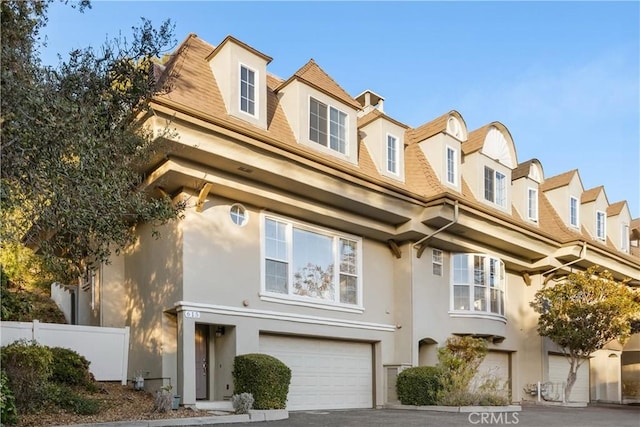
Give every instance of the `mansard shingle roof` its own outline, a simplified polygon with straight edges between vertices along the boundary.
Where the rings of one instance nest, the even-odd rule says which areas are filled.
[[[579,171],[576,169],[570,171],[545,179],[544,183],[541,184],[540,189],[544,191],[552,190],[569,184],[573,177]]]
[[[511,214],[496,211],[475,198],[463,176],[460,194],[443,185],[417,142],[421,141],[440,132],[446,132],[447,120],[449,112],[415,129],[407,129],[404,140],[408,145],[405,149],[405,183],[386,177],[380,174],[365,143],[358,140],[358,163],[354,164],[337,158],[324,159],[313,149],[297,142],[276,92],[293,79],[298,79],[359,110],[361,106],[312,60],[307,63],[286,81],[267,73],[267,128],[263,129],[252,125],[229,114],[207,58],[215,51],[215,47],[191,34],[186,38],[166,65],[160,81],[167,88],[155,97],[156,102],[170,101],[164,104],[204,120],[218,120],[235,125],[237,129],[246,129],[255,135],[265,137],[264,141],[285,148],[289,146],[292,151],[327,165],[338,170],[369,179],[373,182],[383,183],[390,188],[399,189],[426,199],[444,195],[456,197],[476,208],[491,212],[497,217],[514,222],[525,228],[539,232],[562,243],[574,241],[579,239],[593,241],[588,234],[579,232],[566,226],[544,194],[540,192],[539,217],[539,227],[533,225],[521,219],[514,208]],[[481,149],[488,129],[494,122],[470,133],[467,141],[462,143],[462,152],[467,154]],[[548,190],[569,184],[574,175],[579,172],[575,169],[548,179],[539,187],[543,190]],[[358,119],[358,127],[383,117],[404,128],[408,128],[376,109]],[[527,176],[533,159],[516,166],[511,177]],[[610,215],[622,211],[625,201],[610,206],[606,213]],[[631,230],[640,235],[640,217],[631,222]],[[587,191],[585,200],[589,199],[592,190],[597,195],[598,188]],[[596,241],[596,245],[606,246]]]

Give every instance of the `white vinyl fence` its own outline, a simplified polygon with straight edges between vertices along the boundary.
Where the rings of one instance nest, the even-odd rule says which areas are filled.
[[[125,386],[127,382],[128,354],[129,340],[129,328],[116,328],[44,323],[35,320],[31,322],[1,322],[1,345],[5,346],[21,339],[34,340],[40,344],[52,347],[59,347],[68,348],[84,356],[90,362],[90,369],[97,381],[120,381]]]

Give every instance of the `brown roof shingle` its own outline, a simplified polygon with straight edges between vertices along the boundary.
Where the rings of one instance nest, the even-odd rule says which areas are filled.
[[[351,106],[357,110],[361,110],[361,105],[352,97],[322,69],[318,65],[312,58],[307,63],[294,73],[291,78],[281,84],[276,90],[276,93],[292,81],[296,79],[302,80],[307,84],[344,103]]]
[[[627,202],[623,200],[612,204],[608,206],[606,212],[607,216],[615,216],[620,214]]]
[[[564,186],[568,185],[575,174],[579,172],[575,169],[549,178],[547,178],[540,186],[541,191],[547,191],[555,189]]]
[[[587,203],[595,201],[604,188],[603,186],[598,186],[600,187],[595,187],[591,189],[583,191],[582,195],[581,196],[581,203]]]

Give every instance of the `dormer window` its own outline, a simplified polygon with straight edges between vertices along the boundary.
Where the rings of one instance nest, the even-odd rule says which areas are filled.
[[[570,221],[570,225],[577,228],[579,225],[578,203],[578,199],[574,197],[570,197],[569,217]]]
[[[256,112],[256,84],[255,71],[241,64],[240,71],[240,109],[241,111],[250,115],[255,116]]]
[[[309,139],[312,141],[336,151],[345,155],[347,146],[347,114],[333,107],[331,107],[313,98],[310,98],[309,133]]]
[[[624,252],[628,253],[629,251],[629,226],[626,222],[621,225],[621,250]]]
[[[446,179],[448,183],[452,185],[457,186],[457,150],[451,147],[447,146],[446,149]]]
[[[596,211],[596,237],[601,240],[605,240],[606,234],[606,217],[605,212],[600,211]]]
[[[506,207],[506,179],[505,175],[486,166],[484,167],[484,196],[485,200],[494,203],[499,206]]]
[[[398,174],[398,139],[392,135],[387,134],[387,144],[386,148],[387,158],[387,171],[394,174]]]
[[[528,194],[527,203],[528,201],[527,210],[527,215],[529,220],[534,222],[538,222],[538,193],[537,189],[533,188],[528,188]]]

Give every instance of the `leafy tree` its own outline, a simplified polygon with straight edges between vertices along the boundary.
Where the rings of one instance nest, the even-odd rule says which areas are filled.
[[[159,225],[180,216],[185,205],[174,204],[168,196],[156,198],[140,190],[145,166],[154,156],[153,135],[140,127],[139,117],[145,113],[145,100],[159,90],[153,77],[153,62],[165,49],[173,44],[173,27],[168,20],[157,29],[143,18],[141,26],[133,29],[133,37],[130,42],[120,37],[107,42],[98,50],[91,47],[71,52],[67,61],[55,67],[43,67],[39,58],[39,32],[46,23],[49,0],[10,0],[1,2],[2,37],[1,86],[1,118],[2,141],[0,148],[2,159],[0,196],[2,225],[0,231],[3,242],[20,242],[37,249],[58,269],[70,271],[78,278],[89,265],[107,260],[113,248],[121,248],[133,241],[132,225],[143,222]],[[75,4],[81,11],[90,5],[86,0]]]
[[[598,266],[593,266],[585,271],[570,274],[567,279],[553,286],[546,286],[537,291],[531,305],[540,316],[538,322],[538,331],[541,336],[548,337],[561,348],[570,365],[564,396],[569,400],[570,394],[577,377],[578,370],[590,354],[604,347],[608,342],[617,339],[624,343],[631,333],[631,322],[640,318],[640,305],[637,295],[623,282],[616,282],[608,270],[600,270]]]

